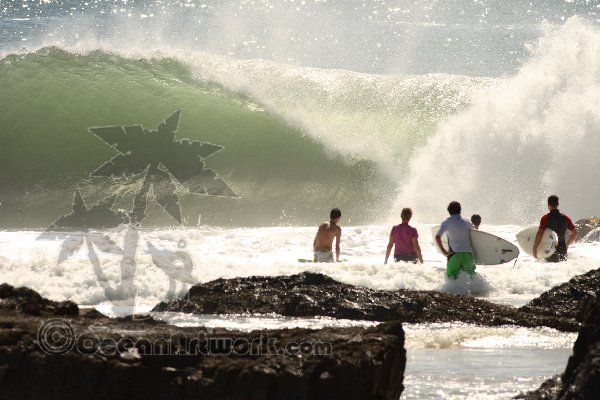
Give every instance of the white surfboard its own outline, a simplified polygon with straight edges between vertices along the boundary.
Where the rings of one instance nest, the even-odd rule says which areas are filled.
[[[471,229],[470,234],[471,243],[473,250],[473,255],[475,263],[479,265],[496,265],[506,263],[514,259],[519,255],[519,251],[518,247],[504,239],[486,232]],[[435,241],[435,237],[441,226],[435,226],[432,230],[432,237],[437,250],[441,253]],[[445,232],[441,238],[445,250],[448,251],[448,238]]]
[[[538,259],[544,259],[554,254],[558,240],[557,234],[551,229],[547,228],[544,232],[537,252],[538,254]],[[523,230],[516,235],[517,241],[522,250],[533,257],[533,245],[539,228],[537,225]]]

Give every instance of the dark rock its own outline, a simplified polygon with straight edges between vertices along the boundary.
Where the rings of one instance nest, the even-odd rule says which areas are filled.
[[[600,303],[595,299],[589,299],[583,308],[581,313],[583,317],[583,326],[574,345],[573,354],[569,360],[565,371],[562,377],[562,388],[559,398],[570,399],[600,399]]]
[[[575,222],[575,226],[577,231],[577,241],[588,242],[593,242],[600,241],[600,217],[591,217],[593,218],[581,219]]]
[[[520,308],[521,311],[538,315],[556,316],[581,321],[580,310],[588,298],[597,298],[600,287],[600,269],[596,269],[588,272],[584,274],[573,277],[570,281],[557,286],[539,296]]]
[[[583,324],[573,348],[573,354],[570,358],[564,373],[559,377],[554,377],[547,381],[536,391],[520,395],[516,399],[537,400],[585,400],[600,399],[600,302],[595,298],[588,298],[581,312]]]
[[[521,394],[514,397],[514,399],[523,400],[556,400],[560,390],[561,380],[560,375],[556,375],[542,383],[542,385],[535,391],[530,392]]]
[[[36,292],[28,288],[23,287],[19,288],[15,288],[7,284],[0,284],[0,311],[7,310],[13,310],[19,313],[41,316],[77,316],[79,312],[78,305],[70,301],[57,302],[46,299],[41,296]]]
[[[394,320],[410,323],[443,322],[453,322],[457,321],[488,326],[515,325],[530,327],[545,326],[564,331],[577,331],[580,324],[572,317],[560,317],[550,314],[531,315],[509,306],[499,305],[469,296],[429,291],[400,290],[396,291],[380,291],[341,283],[325,275],[305,272],[301,274],[286,276],[251,277],[230,279],[219,279],[191,287],[187,297],[170,303],[161,303],[155,307],[154,311],[177,311],[204,314],[237,314],[241,313],[260,314],[276,313],[281,315],[301,317],[320,316],[357,320],[390,321]]]
[[[0,308],[0,399],[41,400],[95,399],[99,400],[162,399],[398,399],[401,395],[406,356],[402,326],[395,321],[370,328],[289,329],[242,332],[215,329],[174,327],[140,316],[125,317],[119,320],[107,319],[90,311],[67,318],[45,317],[23,313],[23,307]],[[29,296],[41,305],[47,301],[31,290]]]
[[[80,308],[79,311],[79,316],[91,319],[102,320],[109,320],[111,319],[107,316],[98,311],[97,309],[93,308]]]

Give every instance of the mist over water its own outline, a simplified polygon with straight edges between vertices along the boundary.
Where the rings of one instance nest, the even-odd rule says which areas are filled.
[[[265,59],[290,64],[320,68],[339,68],[371,73],[400,73],[417,74],[441,72],[456,74],[495,76],[516,70],[527,54],[521,43],[534,39],[539,35],[538,24],[543,21],[561,25],[571,15],[582,15],[592,21],[596,20],[598,11],[590,1],[562,1],[548,0],[531,3],[517,1],[461,0],[452,3],[425,0],[367,1],[351,2],[340,0],[317,1],[266,0],[262,1],[172,0],[161,1],[141,0],[117,1],[49,0],[41,2],[9,2],[0,12],[10,22],[4,30],[2,42],[15,48],[45,45],[84,46],[88,43],[103,43],[112,48],[173,48],[227,55],[240,59]]]
[[[531,58],[514,77],[503,80],[499,85],[474,96],[471,107],[466,111],[442,121],[436,133],[411,161],[409,181],[401,189],[396,205],[415,204],[430,217],[443,213],[446,200],[457,199],[463,200],[463,207],[483,215],[491,222],[532,222],[545,210],[545,200],[548,194],[558,194],[564,210],[578,218],[599,214],[600,208],[596,201],[600,179],[597,153],[600,148],[600,31],[574,17],[558,30],[548,30],[532,48]]]

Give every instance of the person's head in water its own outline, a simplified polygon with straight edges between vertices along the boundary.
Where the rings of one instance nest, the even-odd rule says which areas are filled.
[[[558,208],[559,204],[559,200],[558,196],[554,195],[550,195],[552,196],[549,196],[547,201],[549,210],[550,209],[554,209]]]
[[[412,217],[412,209],[410,208],[403,208],[401,212],[401,216],[402,222],[406,222],[408,223]]]
[[[460,203],[456,201],[451,201],[453,202],[450,202],[447,208],[447,212],[448,211],[450,215],[456,215],[461,213],[461,207]]]
[[[471,217],[471,221],[475,228],[476,229],[478,229],[481,223],[481,216],[477,214],[473,214]]]
[[[330,212],[330,220],[335,223],[339,222],[339,221],[341,217],[341,212],[339,208],[333,208]]]

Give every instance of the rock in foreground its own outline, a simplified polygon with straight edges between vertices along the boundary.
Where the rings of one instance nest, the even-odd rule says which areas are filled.
[[[327,328],[319,330],[300,329],[256,331],[247,333],[218,329],[180,328],[148,320],[123,319],[111,320],[94,316],[69,315],[68,320],[55,310],[44,308],[44,313],[23,313],[23,296],[12,298],[8,295],[1,300],[14,306],[0,309],[0,399],[40,400],[101,399],[327,399],[398,399],[403,389],[403,375],[406,361],[403,327],[398,323],[390,323],[371,328]]]
[[[55,302],[44,298],[34,291],[24,287],[18,288],[5,284],[0,284],[0,313],[13,311],[19,313],[40,316],[74,316],[78,315],[79,311],[77,304],[69,301],[59,302]]]
[[[591,400],[600,399],[600,302],[595,298],[589,298],[581,311],[583,319],[583,326],[574,345],[573,354],[570,358],[564,373],[560,376],[553,377],[547,381],[536,391],[518,396],[515,399],[534,400]]]
[[[462,322],[488,326],[515,325],[527,327],[545,326],[564,331],[579,331],[579,323],[573,318],[563,318],[545,314],[538,315],[522,312],[513,307],[495,304],[469,296],[429,291],[400,290],[396,291],[380,291],[341,283],[322,274],[306,272],[298,275],[237,278],[233,279],[219,279],[191,287],[186,298],[158,305],[154,311],[178,311],[202,314],[229,314],[250,313],[262,314],[275,313],[286,316],[306,317],[321,316],[358,320],[385,321],[395,320],[408,323],[447,322]]]
[[[570,281],[557,286],[542,294],[521,308],[522,311],[536,315],[541,315],[556,316],[581,321],[582,319],[580,312],[588,298],[596,298],[598,289],[600,288],[600,269],[596,269],[588,272],[584,274],[573,277]]]

